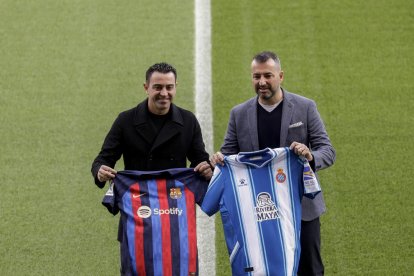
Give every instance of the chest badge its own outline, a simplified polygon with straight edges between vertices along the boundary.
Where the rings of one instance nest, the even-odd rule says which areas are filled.
[[[182,193],[181,188],[170,188],[170,198],[174,199],[178,199],[182,197]]]
[[[276,171],[278,172],[276,175],[276,181],[279,183],[284,183],[286,179],[286,174],[282,171],[284,170],[280,168]]]

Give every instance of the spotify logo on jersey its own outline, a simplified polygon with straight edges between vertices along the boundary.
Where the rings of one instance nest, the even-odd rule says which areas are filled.
[[[142,218],[146,218],[150,217],[152,212],[150,207],[146,206],[141,206],[137,211],[137,215]]]
[[[175,215],[180,216],[183,214],[183,210],[176,208],[162,209],[156,208],[153,210],[151,210],[151,208],[147,206],[140,206],[137,211],[137,215],[141,218],[147,218],[151,216],[152,214],[161,216],[164,215]]]

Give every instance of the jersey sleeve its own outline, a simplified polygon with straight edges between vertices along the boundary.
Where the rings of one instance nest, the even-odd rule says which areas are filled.
[[[220,202],[223,194],[224,188],[225,177],[223,173],[223,169],[218,166],[216,166],[211,180],[208,187],[207,192],[202,203],[201,208],[207,215],[211,216],[220,210]]]
[[[180,173],[179,171],[178,175],[173,176],[175,180],[184,184],[191,192],[194,196],[194,200],[200,207],[206,193],[209,182],[203,177],[196,172],[191,168],[187,168]]]
[[[117,207],[115,198],[114,189],[114,182],[111,182],[111,183],[102,201],[102,203],[108,210],[111,214],[115,215],[119,212],[119,208]]]
[[[199,205],[201,206],[201,202],[202,203],[206,193],[208,185],[208,181],[203,178],[203,177],[196,175],[196,180],[194,181],[195,185],[195,193],[194,191],[195,198],[195,202]]]
[[[305,196],[312,199],[321,191],[321,188],[316,176],[307,160],[304,161],[303,170],[303,178],[304,192],[304,196]]]

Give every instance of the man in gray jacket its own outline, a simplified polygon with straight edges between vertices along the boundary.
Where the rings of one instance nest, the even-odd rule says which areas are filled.
[[[231,111],[226,135],[220,152],[215,153],[211,158],[212,165],[223,162],[224,155],[228,155],[259,150],[266,148],[289,147],[297,154],[305,157],[310,163],[315,172],[328,167],[334,163],[336,155],[314,101],[287,91],[281,87],[284,76],[278,56],[272,52],[265,51],[258,54],[254,57],[251,65],[252,77],[252,83],[257,95],[243,103],[234,107]],[[304,197],[302,201],[301,255],[299,264],[298,275],[324,275],[324,268],[320,252],[320,224],[319,217],[326,209],[322,193],[319,193],[314,200]]]

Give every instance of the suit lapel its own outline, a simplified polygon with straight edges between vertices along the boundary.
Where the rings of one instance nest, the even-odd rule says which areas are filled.
[[[171,119],[167,119],[164,126],[161,129],[157,135],[153,130],[148,122],[148,100],[145,100],[137,106],[134,118],[134,122],[135,128],[140,136],[149,144],[151,145],[150,151],[152,151],[159,146],[166,142],[174,136],[183,130],[183,119],[180,112],[176,106],[172,104],[171,106],[172,110]]]
[[[247,113],[248,125],[250,136],[252,144],[252,149],[250,150],[254,151],[259,150],[258,130],[257,121],[257,97],[250,102],[250,103],[247,109]]]
[[[143,139],[149,144],[151,144],[155,137],[155,133],[154,132],[148,123],[148,119],[147,100],[139,104],[136,109],[134,117],[134,122],[135,128],[137,132],[141,137]]]
[[[156,148],[165,143],[180,132],[181,130],[182,132],[182,126],[172,121],[167,120],[165,124],[161,129],[156,138],[152,146],[151,151],[152,151]]]
[[[149,144],[151,144],[155,137],[155,134],[151,127],[147,124],[143,124],[135,127],[136,130],[141,137],[142,138]]]
[[[291,99],[290,95],[287,91],[283,90],[284,96],[284,102],[283,106],[281,123],[280,138],[280,147],[289,146],[291,145],[286,145],[286,141],[288,133],[289,125],[290,124],[293,113],[293,109],[294,105]]]

